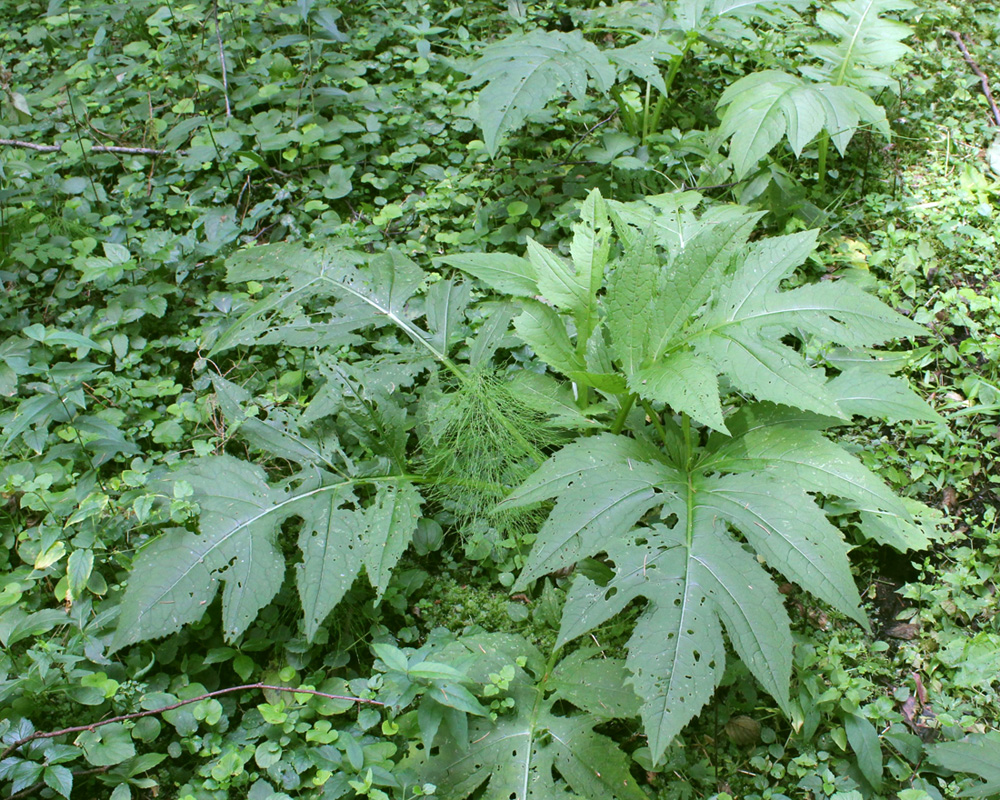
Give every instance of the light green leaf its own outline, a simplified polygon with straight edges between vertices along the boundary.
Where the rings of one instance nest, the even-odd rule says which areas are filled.
[[[891,377],[869,368],[856,367],[843,372],[828,383],[828,390],[843,410],[852,415],[886,419],[892,422],[911,420],[942,421],[942,417],[911,389],[905,380]]]
[[[541,295],[561,311],[576,315],[585,313],[589,305],[590,274],[579,275],[573,264],[538,244],[535,240],[529,238],[527,242],[528,257],[534,267]]]
[[[112,723],[96,729],[84,731],[77,737],[76,742],[83,750],[87,761],[95,767],[110,767],[121,763],[136,755],[135,747],[129,733],[121,723]]]
[[[675,411],[689,414],[694,420],[719,431],[727,432],[719,399],[719,387],[714,364],[692,352],[679,352],[667,356],[653,365],[637,372],[628,380],[629,389],[645,399],[665,403]]]
[[[604,54],[577,31],[567,33],[537,30],[526,34],[514,34],[487,47],[472,68],[464,87],[486,85],[478,95],[479,118],[487,152],[494,157],[502,140],[508,133],[521,127],[530,115],[539,111],[565,90],[582,100],[591,79],[600,91],[607,92],[615,80],[615,71]]]
[[[522,313],[515,319],[514,325],[519,336],[543,361],[555,370],[564,374],[576,371],[585,371],[585,366],[570,341],[565,322],[554,309],[540,302],[532,300],[521,300]]]
[[[528,259],[501,253],[473,253],[442,257],[435,260],[456,268],[480,280],[491,288],[506,295],[529,298],[539,294],[535,269]]]

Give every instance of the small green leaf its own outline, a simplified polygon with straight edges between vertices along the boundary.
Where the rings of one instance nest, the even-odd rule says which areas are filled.
[[[113,766],[123,762],[135,755],[135,747],[127,729],[120,723],[113,723],[97,729],[82,732],[76,741],[83,749],[87,761],[94,766],[99,767]]]

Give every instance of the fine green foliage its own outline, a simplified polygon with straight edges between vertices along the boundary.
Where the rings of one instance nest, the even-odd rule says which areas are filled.
[[[896,81],[884,72],[910,51],[901,41],[913,32],[908,26],[881,15],[912,7],[907,0],[842,0],[817,13],[817,23],[832,39],[807,45],[807,51],[818,63],[799,67],[800,76],[777,70],[768,70],[747,75],[731,84],[717,101],[722,112],[719,136],[730,141],[730,155],[737,178],[747,175],[784,137],[797,157],[821,132],[820,153],[822,179],[827,142],[831,140],[842,156],[860,124],[869,125],[888,138],[891,133],[884,109],[877,105],[869,94],[894,86]]]

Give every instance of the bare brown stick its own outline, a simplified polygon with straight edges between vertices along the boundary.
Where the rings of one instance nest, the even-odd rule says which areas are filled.
[[[157,156],[164,155],[186,155],[186,151],[179,150],[175,151],[169,151],[144,147],[134,147],[111,145],[93,145],[90,152],[116,153],[120,154]],[[46,145],[12,139],[0,139],[0,145],[28,149],[45,153],[62,152],[62,145]]]
[[[217,42],[218,42],[222,81],[225,104],[226,118],[232,117],[231,107],[228,92],[228,81],[224,47],[220,29],[218,13],[218,0],[213,1],[213,12]]]
[[[279,686],[261,683],[254,683],[225,688],[209,692],[168,705],[154,709],[126,714],[98,721],[90,724],[70,727],[54,731],[34,733],[15,741],[0,754],[0,761],[19,748],[32,741],[88,731],[110,724],[159,714],[194,703],[235,692],[260,689],[297,694],[306,694],[334,700],[343,700],[361,704],[384,706],[384,703],[369,699],[331,694],[312,689]]]
[[[1000,112],[994,99],[991,92],[988,77],[973,59],[966,46],[961,34],[955,31],[949,31],[950,35],[954,38],[963,55],[965,61],[980,80],[982,91],[987,100],[993,115],[993,124],[1000,127]]]

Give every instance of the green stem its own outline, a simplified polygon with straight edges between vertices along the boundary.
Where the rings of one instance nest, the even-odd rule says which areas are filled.
[[[691,421],[689,415],[681,413],[682,423],[682,429],[684,441],[685,453],[685,469],[690,470],[694,455],[692,443]],[[693,492],[693,488],[690,490]]]
[[[657,431],[664,445],[669,451],[670,445],[666,432],[658,415],[652,407],[647,401],[641,401],[641,405],[645,411],[647,416],[653,424]]]
[[[818,174],[817,193],[821,193],[825,190],[826,176],[826,169],[829,141],[829,134],[825,129],[822,133],[818,142]]]
[[[627,418],[628,414],[631,410],[637,398],[637,394],[631,394],[623,403],[617,416],[610,430],[611,433],[616,435],[620,433],[623,428]]]
[[[623,122],[628,133],[635,136],[639,131],[638,122],[634,111],[624,100],[618,87],[611,88],[611,94],[617,105]]]
[[[650,134],[659,130],[660,118],[665,108],[669,92],[678,74],[684,60],[697,38],[697,34],[689,33],[681,51],[672,61],[667,75],[664,80],[666,91],[660,95],[655,106],[649,128]]]

